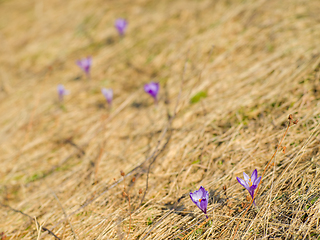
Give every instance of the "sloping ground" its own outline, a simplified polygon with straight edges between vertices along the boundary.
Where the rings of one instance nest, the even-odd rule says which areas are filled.
[[[55,239],[48,232],[39,230],[36,221],[61,239],[182,239],[230,239],[235,235],[235,239],[319,239],[320,195],[319,161],[320,67],[320,2],[297,0],[198,1],[184,0],[140,1],[62,0],[35,1],[0,1],[0,78],[1,82],[0,103],[0,191],[1,195],[0,228],[1,239]],[[256,198],[257,208],[251,207],[247,214],[243,214],[250,201],[248,193],[235,179],[256,169],[260,177],[285,131],[289,113],[300,122],[291,127],[282,144],[287,150],[279,151],[266,173]],[[209,222],[189,198],[189,193],[203,185],[210,193],[208,210]],[[150,97],[143,92],[143,85],[151,80],[161,82],[159,105],[155,107]],[[87,81],[74,62],[89,55],[93,56],[92,81]],[[113,25],[117,17],[126,17],[130,23],[124,39],[119,38]],[[112,87],[115,93],[112,111],[107,111],[100,87]],[[61,83],[71,91],[61,107],[57,101],[56,86]],[[193,96],[208,96],[199,100]]]

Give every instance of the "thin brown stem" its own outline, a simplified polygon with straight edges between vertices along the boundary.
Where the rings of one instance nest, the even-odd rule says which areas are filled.
[[[129,224],[128,233],[126,239],[128,239],[130,233],[131,225],[131,211],[130,198],[129,193],[128,191],[127,197],[128,197],[129,211]]]

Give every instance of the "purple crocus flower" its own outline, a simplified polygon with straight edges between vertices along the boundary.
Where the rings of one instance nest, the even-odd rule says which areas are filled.
[[[90,57],[86,57],[88,58],[84,58],[80,60],[77,60],[76,63],[86,74],[88,77],[89,79],[90,77],[90,70],[92,63],[92,58]]]
[[[111,89],[102,88],[101,91],[109,105],[111,106],[113,97],[113,90]]]
[[[145,84],[144,87],[144,91],[149,94],[154,98],[156,104],[158,100],[157,97],[159,90],[159,83],[155,82],[150,82],[149,84]]]
[[[249,176],[244,172],[243,171],[244,180],[240,178],[237,177],[238,182],[244,187],[247,189],[253,200],[254,196],[254,194],[255,190],[260,182],[261,178],[261,176],[258,178],[257,170],[255,169],[252,174],[250,179]],[[256,207],[255,201],[253,201],[253,202]]]
[[[208,190],[207,192],[203,186],[200,187],[200,188],[192,193],[190,191],[190,197],[193,202],[198,206],[198,208],[204,212],[204,214],[207,214],[207,204],[208,206],[209,195]],[[206,215],[207,219],[209,217]]]
[[[59,100],[61,103],[63,100],[64,96],[69,94],[69,91],[65,89],[63,85],[61,84],[59,84],[57,88]]]
[[[125,31],[127,27],[128,23],[125,19],[120,18],[115,21],[115,26],[120,36],[123,36],[125,33]]]

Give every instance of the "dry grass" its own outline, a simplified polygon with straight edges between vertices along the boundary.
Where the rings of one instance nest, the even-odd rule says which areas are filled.
[[[0,74],[1,86],[0,191],[1,195],[0,230],[7,239],[55,239],[45,231],[41,231],[40,226],[45,227],[62,239],[180,239],[189,234],[187,239],[229,239],[233,237],[237,223],[241,220],[235,239],[319,239],[320,195],[319,107],[320,91],[320,2],[316,0],[238,0],[220,1],[164,0],[160,1],[44,0],[1,0],[0,5]],[[290,128],[283,144],[287,148],[285,153],[278,152],[273,167],[268,169],[256,198],[259,209],[251,208],[246,215],[242,215],[249,203],[248,194],[235,179],[244,172],[252,172],[256,167],[260,176],[285,131],[287,118],[291,112],[300,123]],[[209,214],[211,220],[204,224],[205,217],[190,200],[188,194],[202,185],[210,191]],[[152,80],[159,81],[161,85],[160,102],[157,108],[153,106],[152,99],[143,92],[143,84]],[[88,55],[93,55],[92,81],[87,81],[74,62]],[[114,20],[121,15],[129,20],[129,28],[125,38],[119,39],[113,26]],[[103,105],[104,101],[100,87],[113,87],[115,94],[113,109],[110,113]],[[62,109],[57,103],[56,87],[61,82],[70,92]],[[190,98],[200,91],[207,91],[207,97],[194,104],[190,103]],[[32,217],[11,210],[7,205]],[[126,174],[122,182],[121,170]],[[144,197],[148,175],[148,188]]]

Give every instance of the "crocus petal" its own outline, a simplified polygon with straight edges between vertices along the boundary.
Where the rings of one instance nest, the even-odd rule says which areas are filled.
[[[194,202],[199,202],[199,199],[203,198],[202,197],[202,193],[198,190],[197,189],[194,193],[190,193],[190,195]]]
[[[207,190],[206,192],[205,188],[202,186],[201,185],[198,191],[201,195],[201,198],[205,198],[206,196]]]
[[[113,90],[111,89],[102,88],[101,91],[108,103],[111,104],[113,97]]]
[[[207,211],[207,207],[208,201],[206,199],[202,199],[198,207],[200,208],[198,209],[201,209],[206,215]]]
[[[259,184],[261,180],[261,175],[260,177],[256,179],[253,183],[255,185],[259,185]]]
[[[244,172],[243,173],[244,179],[248,184],[250,181],[250,179],[248,175]]]
[[[238,181],[241,185],[247,189],[249,189],[249,186],[247,182],[242,179],[238,177],[236,177]]]
[[[155,82],[152,84],[153,91],[158,92],[159,90],[159,83]]]
[[[253,188],[249,190],[248,190],[250,195],[252,199],[254,198],[254,192],[256,187],[255,185],[252,186],[255,186],[255,188]],[[256,206],[255,200],[252,201],[254,202],[252,203]]]
[[[58,94],[60,102],[61,101],[63,101],[64,96],[70,93],[69,92],[69,91],[65,89],[63,85],[61,84],[60,83],[57,87]]]
[[[86,73],[89,74],[90,69],[91,65],[92,62],[91,57],[89,57],[85,60],[84,64],[84,68]]]
[[[205,193],[203,197],[203,199],[207,199],[205,200],[209,201],[209,192],[207,191],[205,191]]]
[[[251,180],[253,184],[254,184],[254,183],[257,178],[257,169],[255,169],[252,174],[251,176]]]
[[[62,94],[64,90],[64,86],[61,84],[59,84],[57,88],[58,93],[61,94]]]
[[[116,28],[120,36],[121,34],[121,36],[124,35],[126,28],[128,24],[128,22],[124,19],[119,18],[119,19],[116,20],[115,25]]]
[[[247,189],[253,200],[255,188],[252,187],[256,185],[254,185],[252,186],[248,189]]]
[[[191,194],[193,193],[190,193],[191,200],[192,200],[195,205],[196,203],[196,206],[200,209],[201,209],[200,204],[200,203],[199,199],[202,199],[197,197],[199,196],[195,195],[195,193]]]
[[[87,66],[91,66],[92,62],[92,57],[87,57],[86,61],[87,60],[86,62]]]
[[[145,85],[144,86],[144,91],[148,93],[149,93],[149,85],[147,84]]]
[[[194,195],[194,193],[190,192],[190,197],[192,201],[193,201],[196,205],[198,201],[196,200],[194,199],[196,199]]]

